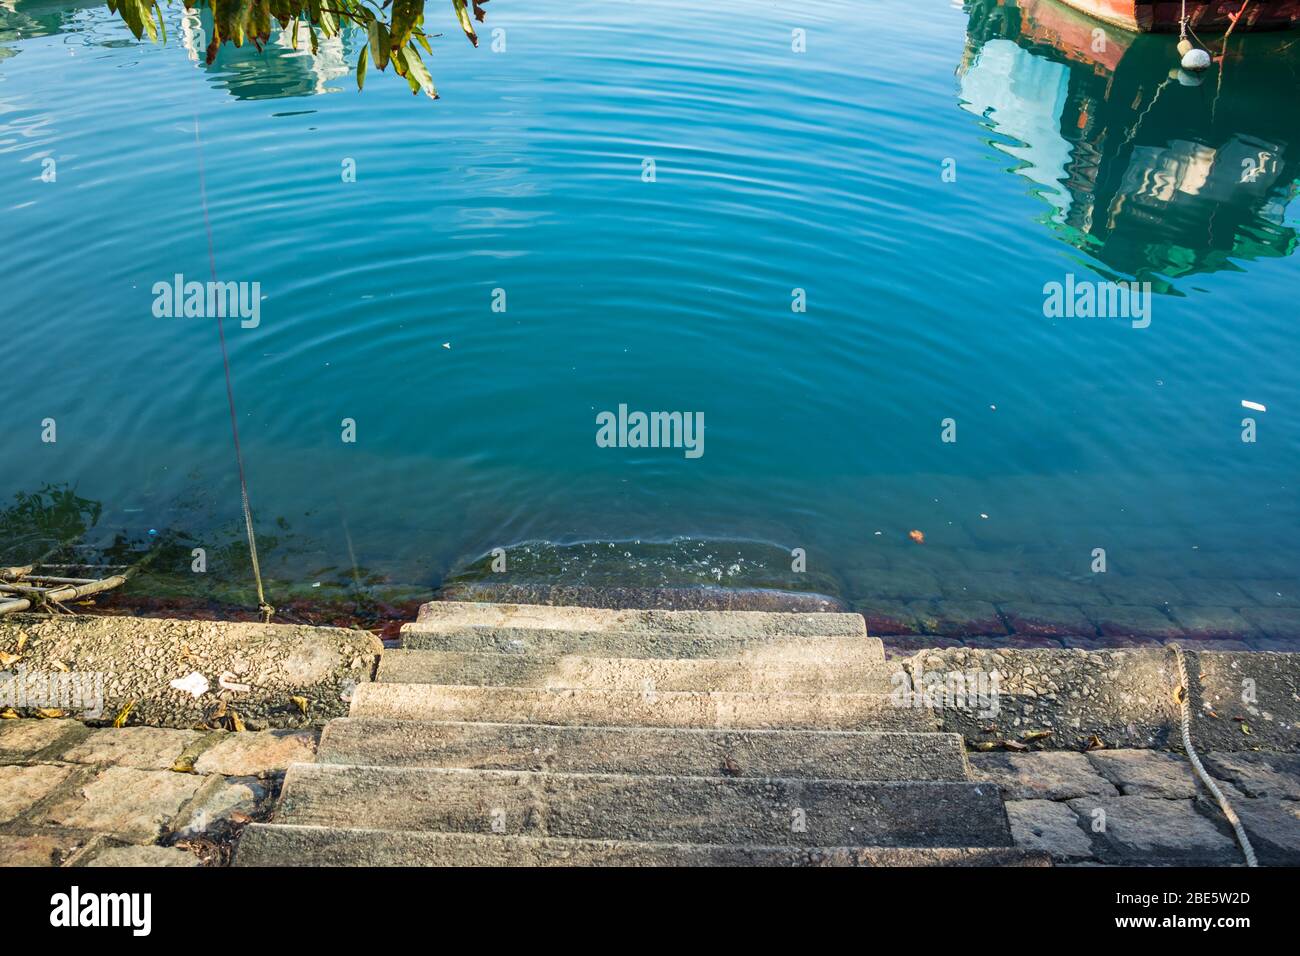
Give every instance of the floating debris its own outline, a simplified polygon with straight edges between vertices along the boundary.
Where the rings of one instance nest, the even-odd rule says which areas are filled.
[[[1261,412],[1265,412],[1267,411],[1266,407],[1262,404],[1246,400],[1242,400],[1241,403],[1242,407]]]
[[[908,536],[910,539],[919,544],[923,544],[925,540],[924,532],[915,529],[908,532]]]

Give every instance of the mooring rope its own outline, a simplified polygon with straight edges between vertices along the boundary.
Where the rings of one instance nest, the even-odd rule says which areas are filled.
[[[268,623],[276,610],[265,599],[243,457],[239,437],[230,363],[224,332],[223,309],[217,309],[217,324],[225,377],[225,381],[247,538],[249,543],[252,568],[255,579],[259,609]],[[195,105],[194,127],[197,156],[197,166],[201,203],[206,233],[210,271],[213,282],[217,282],[213,234],[208,207],[198,109]]]
[[[1258,866],[1253,847],[1237,815],[1221,790],[1205,769],[1192,743],[1190,731],[1191,706],[1190,701],[1190,685],[1183,651],[1177,643],[1170,643],[1167,647],[1173,651],[1178,668],[1179,684],[1175,691],[1175,700],[1179,704],[1182,742],[1190,762],[1199,777],[1217,801],[1225,817],[1232,826],[1248,867]]]

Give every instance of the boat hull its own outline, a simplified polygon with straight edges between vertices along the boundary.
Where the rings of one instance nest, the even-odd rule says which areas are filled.
[[[1066,4],[1105,22],[1136,32],[1177,33],[1182,12],[1182,0],[1061,0]],[[1300,28],[1300,0],[1250,0],[1236,28],[1237,32],[1293,29]],[[1243,7],[1244,0],[1187,0],[1186,8],[1192,29],[1198,33],[1226,31]]]

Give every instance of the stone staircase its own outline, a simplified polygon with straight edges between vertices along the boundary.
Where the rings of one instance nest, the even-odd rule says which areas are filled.
[[[731,611],[668,611],[434,602],[403,630],[403,649],[384,652],[375,682],[357,687],[349,715],[326,726],[315,763],[290,767],[272,823],[248,826],[236,854],[236,865],[503,865],[1004,864],[1036,861],[1013,849],[1006,814],[996,787],[971,782],[960,736],[936,732],[930,711],[891,705],[890,673],[879,640],[868,637],[860,615]]]

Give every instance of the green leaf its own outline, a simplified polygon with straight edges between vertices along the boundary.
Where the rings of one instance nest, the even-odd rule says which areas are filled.
[[[158,34],[151,7],[142,0],[130,0],[138,6],[138,11],[137,15],[139,20],[148,34],[151,41],[156,43],[158,39]]]
[[[363,89],[367,66],[369,50],[368,46],[363,46],[360,53],[357,65],[356,73],[357,85],[359,91]]]
[[[423,9],[423,0],[395,0],[392,8],[391,19],[391,29],[390,48],[399,49],[407,45],[416,22]]]
[[[453,0],[453,4],[456,12],[457,17],[462,29],[475,47],[478,45],[478,39],[469,16],[467,0]]]
[[[381,70],[385,69],[390,59],[389,34],[385,25],[377,20],[370,22],[368,29],[371,57],[376,66]]]
[[[408,82],[413,75],[421,88],[431,99],[437,99],[438,95],[431,76],[413,43],[406,50],[406,64],[408,72]]]

